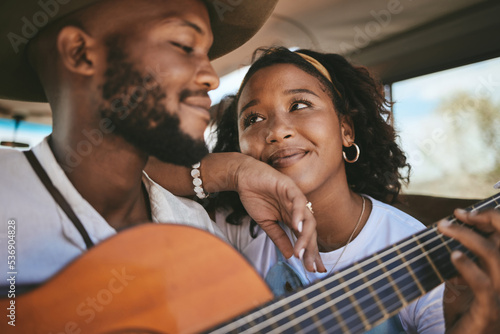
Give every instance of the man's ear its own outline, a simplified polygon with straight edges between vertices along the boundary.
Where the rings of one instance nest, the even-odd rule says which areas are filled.
[[[344,147],[350,147],[355,140],[355,132],[353,123],[351,117],[347,116],[343,116],[342,115],[340,124],[341,128],[342,138],[342,142]]]
[[[95,39],[90,36],[81,29],[74,26],[67,26],[62,28],[58,35],[57,42],[57,48],[63,64],[69,71],[81,74],[87,76],[95,74],[95,62],[97,55],[95,48],[96,43]]]

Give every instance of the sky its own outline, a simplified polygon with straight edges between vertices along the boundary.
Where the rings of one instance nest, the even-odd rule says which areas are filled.
[[[35,123],[22,121],[19,125],[16,135],[15,140],[17,142],[21,142],[26,143],[33,146],[42,141],[44,137],[51,133],[52,129],[50,125],[39,124]],[[14,141],[14,132],[15,120],[0,118],[0,141]]]
[[[490,99],[496,106],[500,108],[500,58],[490,60],[399,82],[392,85],[395,126],[399,133],[402,147],[409,157],[409,161],[413,168],[411,185],[422,183],[427,184],[445,182],[462,182],[462,175],[480,175],[492,170],[499,153],[484,145],[481,128],[476,123],[473,116],[462,112],[461,116],[464,123],[460,133],[453,132],[450,119],[446,114],[436,112],[442,101],[451,97],[455,92],[468,92],[472,97]],[[480,185],[487,188],[484,193],[489,195],[492,190],[488,185]],[[448,110],[449,116],[458,110]],[[500,110],[498,110],[498,122],[500,122]]]

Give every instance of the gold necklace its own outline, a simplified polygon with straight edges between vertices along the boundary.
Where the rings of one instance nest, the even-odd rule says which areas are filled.
[[[332,273],[334,269],[337,265],[345,252],[354,235],[360,224],[365,211],[365,200],[364,196],[361,196],[362,200],[362,208],[361,213],[355,226],[351,234],[340,255],[337,260],[333,266],[329,271],[327,275],[328,276]],[[306,273],[306,279],[311,283]]]

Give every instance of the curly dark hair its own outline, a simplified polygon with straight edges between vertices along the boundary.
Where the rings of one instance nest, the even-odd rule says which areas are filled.
[[[372,77],[365,67],[352,65],[341,55],[320,53],[309,50],[300,50],[293,52],[285,48],[260,49],[256,50],[253,63],[246,75],[237,94],[226,98],[219,106],[225,110],[219,110],[216,130],[217,142],[212,152],[240,152],[238,140],[237,113],[237,103],[241,92],[251,77],[260,69],[277,64],[292,64],[317,78],[327,89],[339,116],[344,115],[351,118],[354,126],[356,142],[361,152],[357,163],[345,163],[347,182],[353,191],[366,194],[378,200],[388,203],[394,203],[401,189],[401,184],[409,182],[410,165],[406,162],[406,157],[396,142],[396,133],[390,122],[391,114],[390,110],[391,104],[385,97],[383,85]],[[226,218],[229,223],[237,224],[246,213],[236,193],[220,193],[211,204],[213,210],[218,207],[233,208],[233,213]],[[330,74],[332,83],[312,65],[296,52],[308,55],[320,62]],[[345,152],[349,156],[354,156],[353,152]]]

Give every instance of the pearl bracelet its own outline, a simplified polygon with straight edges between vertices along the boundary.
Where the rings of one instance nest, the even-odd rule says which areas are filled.
[[[191,175],[193,178],[194,191],[195,191],[197,197],[201,199],[205,199],[205,198],[209,197],[209,194],[205,192],[202,186],[202,181],[200,177],[201,174],[199,168],[201,164],[200,162],[196,163],[197,164],[192,165]]]

